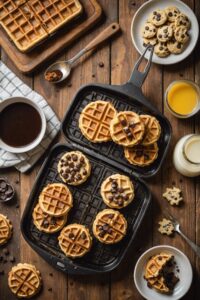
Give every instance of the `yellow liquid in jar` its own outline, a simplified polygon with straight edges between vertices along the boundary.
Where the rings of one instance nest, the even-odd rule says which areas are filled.
[[[199,97],[198,93],[196,89],[192,84],[184,82],[176,82],[170,89],[167,96],[168,104],[173,111],[179,114],[183,115],[187,115],[191,113],[196,107],[198,103],[198,97]]]

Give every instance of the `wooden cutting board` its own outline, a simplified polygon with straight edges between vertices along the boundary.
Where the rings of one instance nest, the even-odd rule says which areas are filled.
[[[102,14],[102,9],[96,0],[80,0],[84,8],[84,12],[82,16],[73,22],[63,28],[56,33],[47,40],[42,43],[33,49],[28,53],[21,53],[9,39],[9,38],[2,28],[0,26],[0,45],[5,51],[9,57],[21,72],[26,73],[32,73],[38,68],[45,62],[50,59],[75,40],[82,35],[96,23],[100,18]]]

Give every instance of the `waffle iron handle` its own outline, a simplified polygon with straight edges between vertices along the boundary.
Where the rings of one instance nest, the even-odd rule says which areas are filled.
[[[153,54],[154,48],[154,46],[150,45],[148,46],[147,46],[145,50],[138,60],[135,65],[132,73],[130,78],[128,82],[131,83],[140,88],[145,80],[147,76],[151,66]],[[143,72],[141,72],[138,70],[141,63],[144,58],[145,54],[149,51],[150,51],[150,55],[149,55],[147,63]]]

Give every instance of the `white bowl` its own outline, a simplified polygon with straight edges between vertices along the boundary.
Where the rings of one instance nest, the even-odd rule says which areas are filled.
[[[16,103],[26,103],[30,105],[36,109],[39,114],[41,118],[42,126],[41,125],[41,130],[36,139],[31,143],[25,146],[21,147],[14,147],[10,146],[5,143],[0,139],[0,148],[12,153],[24,153],[29,151],[35,148],[40,143],[43,138],[46,131],[46,119],[43,111],[39,106],[38,104],[31,100],[27,98],[21,97],[12,97],[4,100],[0,103],[0,112],[5,108],[11,104]]]
[[[190,40],[185,50],[180,54],[174,55],[176,54],[171,54],[167,57],[161,58],[154,54],[152,61],[157,64],[166,65],[174,64],[179,62],[189,56],[194,49],[198,40],[199,32],[199,25],[196,17],[193,11],[186,4],[179,0],[150,0],[146,2],[138,9],[133,18],[131,26],[131,33],[132,41],[135,47],[140,54],[142,54],[145,48],[143,45],[143,41],[141,31],[150,13],[157,9],[163,9],[169,6],[174,6],[178,7],[180,11],[188,16],[191,22],[191,28],[189,31],[190,36]],[[149,54],[148,52],[145,56],[145,58],[148,58]]]
[[[149,249],[141,255],[136,264],[134,271],[134,280],[136,287],[139,292],[145,299],[150,300],[177,300],[182,298],[188,291],[191,285],[193,276],[192,268],[190,262],[184,253],[174,247],[165,245],[159,245],[161,246],[156,246]],[[144,278],[145,265],[151,256],[161,252],[171,253],[174,257],[180,272],[178,273],[179,281],[176,285],[173,294],[168,295],[166,294],[162,294],[153,289],[151,289],[147,286],[147,282]]]

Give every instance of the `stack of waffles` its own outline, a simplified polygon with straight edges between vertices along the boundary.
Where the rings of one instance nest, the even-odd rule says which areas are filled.
[[[0,0],[0,23],[10,38],[21,52],[26,52],[48,37],[53,33],[73,19],[79,15],[82,11],[82,6],[78,0],[45,0],[41,1],[37,0]]]
[[[114,107],[110,102],[99,100],[94,102],[90,102],[83,110],[80,115],[79,122],[79,127],[83,135],[90,141],[94,143],[98,143],[113,140],[115,143],[124,147],[124,155],[130,164],[142,167],[147,166],[154,162],[158,155],[158,147],[157,142],[160,137],[161,129],[159,122],[155,116],[147,115],[139,115],[135,112],[131,111],[125,111],[117,112]]]

